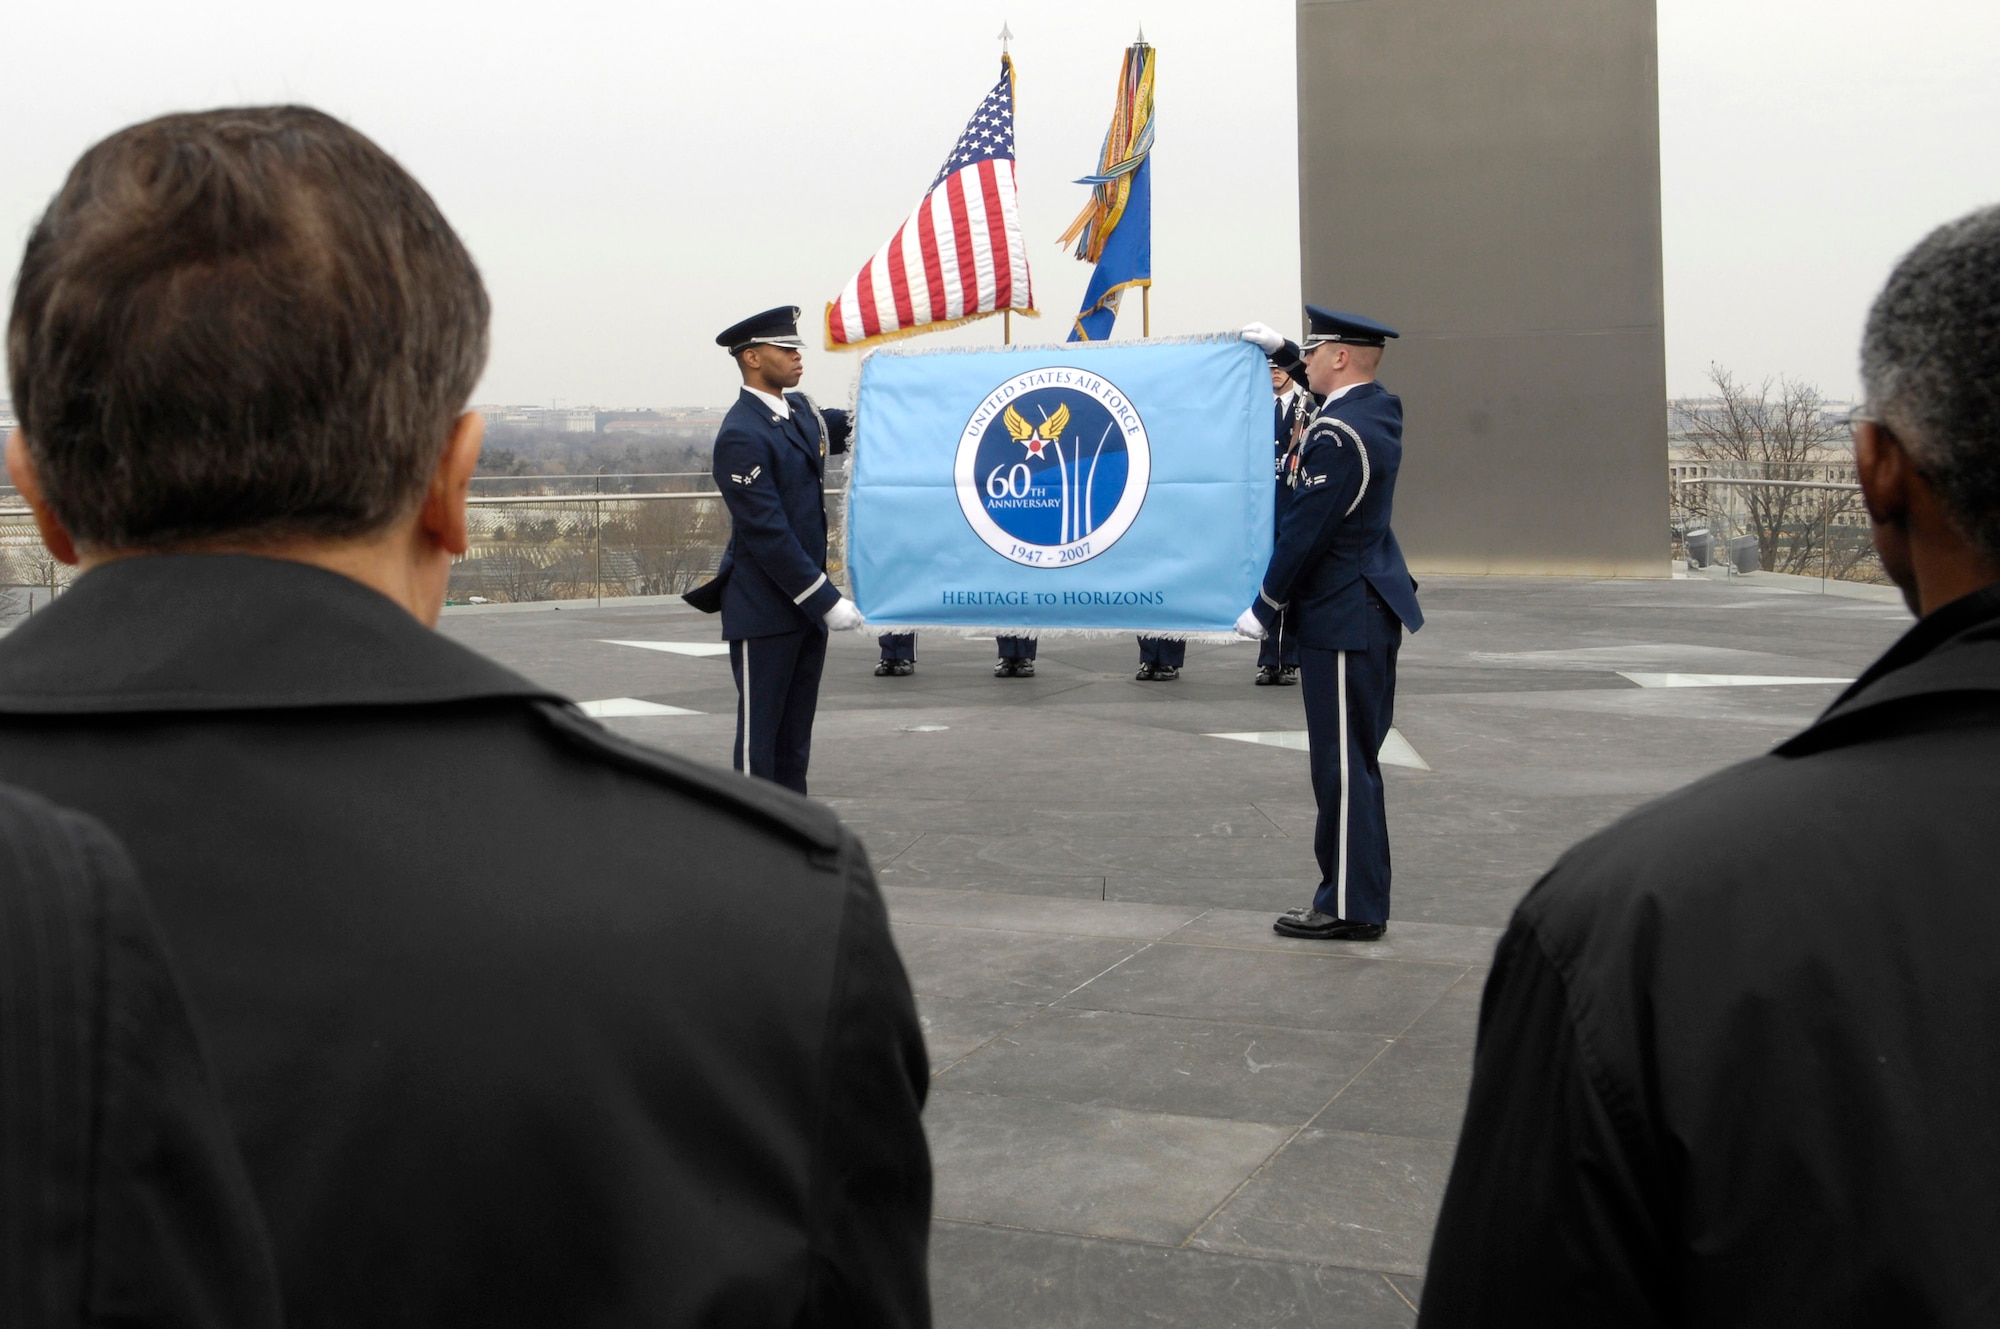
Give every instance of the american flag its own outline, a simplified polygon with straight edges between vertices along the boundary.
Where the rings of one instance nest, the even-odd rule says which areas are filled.
[[[1001,77],[979,105],[923,199],[905,221],[826,309],[827,348],[859,348],[881,341],[942,328],[1009,309],[1033,313],[1032,289],[1016,200],[1012,62],[1003,55]]]

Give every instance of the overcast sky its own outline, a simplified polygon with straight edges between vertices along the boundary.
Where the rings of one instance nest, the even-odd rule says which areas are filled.
[[[314,4],[69,1],[0,9],[0,235],[10,273],[29,225],[81,149],[121,125],[169,110],[284,99],[314,103],[354,123],[397,155],[435,195],[478,259],[495,300],[494,357],[476,400],[610,406],[726,403],[736,379],[712,335],[741,316],[781,302],[806,306],[816,349],[818,312],[909,211],[997,72],[1001,22],[1016,33],[1020,195],[1041,320],[1016,323],[1016,340],[1060,340],[1089,273],[1054,244],[1087,192],[1070,181],[1094,166],[1123,46],[1141,22],[1160,52],[1153,331],[1165,335],[1229,328],[1256,317],[1289,328],[1299,319],[1292,0],[879,0],[760,5],[352,1]],[[1659,0],[1668,387],[1676,395],[1699,392],[1712,359],[1752,379],[1791,374],[1838,398],[1855,394],[1854,349],[1867,302],[1898,255],[1936,223],[2000,197],[2000,3],[1967,0]],[[855,357],[810,350],[806,386],[832,401],[846,397]],[[997,318],[935,339],[997,342]],[[1138,335],[1136,300],[1117,335]]]

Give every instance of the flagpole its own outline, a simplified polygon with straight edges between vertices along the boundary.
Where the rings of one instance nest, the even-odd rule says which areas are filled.
[[[1013,35],[1008,24],[1003,19],[1003,27],[999,35],[1003,48],[1003,61],[1009,57],[1011,42]],[[1003,345],[1011,345],[1011,307],[1003,310]],[[1012,109],[1018,113],[1017,103]]]
[[[1142,339],[1150,337],[1150,265],[1149,263],[1147,284],[1142,287]],[[1135,49],[1147,47],[1142,22],[1138,27]]]

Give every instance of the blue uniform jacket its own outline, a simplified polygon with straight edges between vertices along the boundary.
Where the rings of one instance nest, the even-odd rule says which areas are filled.
[[[722,638],[733,640],[812,629],[824,631],[823,616],[840,598],[826,573],[827,529],[823,490],[825,456],[846,451],[850,429],[847,411],[818,409],[804,393],[785,394],[792,414],[782,419],[746,388],[724,418],[713,452],[713,474],[732,521],[732,534],[714,579],[683,596],[686,601],[705,612],[722,612]]]
[[[1291,498],[1276,532],[1275,548],[1254,611],[1267,628],[1289,603],[1294,629],[1302,646],[1327,650],[1368,648],[1367,589],[1372,587],[1411,632],[1423,624],[1414,585],[1391,529],[1393,494],[1401,459],[1402,405],[1397,397],[1373,382],[1359,385],[1321,408],[1307,432],[1294,473]]]

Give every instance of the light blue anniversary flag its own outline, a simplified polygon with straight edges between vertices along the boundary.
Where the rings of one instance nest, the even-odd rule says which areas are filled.
[[[857,399],[857,437],[849,500],[849,565],[854,599],[872,627],[1071,632],[1226,633],[1255,597],[1272,548],[1271,391],[1263,352],[1232,334],[1208,339],[1000,348],[945,352],[878,350],[864,362]]]

